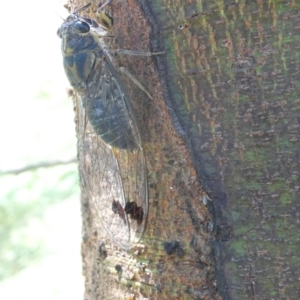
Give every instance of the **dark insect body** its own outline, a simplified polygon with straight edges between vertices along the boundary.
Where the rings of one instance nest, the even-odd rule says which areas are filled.
[[[58,34],[62,39],[62,49],[64,68],[67,76],[71,84],[80,97],[92,127],[105,143],[120,149],[132,149],[137,147],[138,133],[132,127],[131,120],[132,120],[130,104],[124,96],[125,92],[116,70],[113,64],[109,50],[101,39],[107,33],[105,29],[97,24],[94,20],[85,17],[81,17],[71,13],[59,29]]]
[[[180,257],[184,256],[184,251],[180,244],[180,242],[175,240],[170,241],[164,242],[164,249],[168,255],[176,254],[179,258]]]
[[[113,200],[112,207],[112,212],[113,210],[114,214],[118,214],[120,218],[124,221],[124,224],[126,224],[125,213],[125,211],[120,202],[118,201]]]
[[[119,275],[120,272],[121,274],[123,270],[123,269],[121,265],[117,264],[116,266],[115,264],[115,269]]]
[[[143,220],[143,215],[144,215],[142,207],[138,207],[137,203],[134,201],[132,202],[127,202],[125,206],[124,210],[126,214],[130,215],[131,219],[136,220],[138,225],[141,225]]]
[[[79,16],[79,13],[90,6],[89,4],[69,15],[58,30],[58,35],[62,40],[61,47],[65,72],[81,103],[76,103],[78,126],[78,149],[80,165],[79,169],[82,188],[86,191],[93,208],[99,216],[99,225],[103,226],[110,238],[120,247],[127,249],[140,240],[146,227],[148,208],[148,197],[147,188],[146,165],[140,135],[131,105],[113,62],[111,53],[103,41],[109,27],[113,24],[112,18],[101,10],[101,25],[92,19]],[[108,0],[106,4],[112,1]]]
[[[99,257],[102,259],[106,259],[107,257],[107,252],[105,248],[105,244],[104,243],[100,243],[99,247],[98,248]]]

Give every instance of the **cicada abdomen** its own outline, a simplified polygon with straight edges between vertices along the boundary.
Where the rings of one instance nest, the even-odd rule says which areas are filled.
[[[121,247],[127,249],[140,240],[145,229],[148,211],[148,204],[146,164],[139,131],[130,102],[112,61],[110,53],[103,41],[106,30],[91,19],[78,16],[79,9],[65,20],[59,29],[58,34],[62,41],[62,52],[65,72],[81,103],[77,104],[78,120],[78,147],[80,166],[79,166],[82,185],[99,217],[98,221],[103,227],[114,242]]]

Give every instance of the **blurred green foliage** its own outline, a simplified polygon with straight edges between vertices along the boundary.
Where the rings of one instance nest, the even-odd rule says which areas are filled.
[[[64,17],[67,12],[63,7],[62,0],[30,0],[26,1],[16,0],[3,2],[2,10],[6,12],[2,18],[3,23],[10,24],[10,31],[3,32],[2,40],[6,42],[6,46],[1,48],[4,59],[1,66],[4,80],[1,89],[0,132],[1,140],[0,161],[0,298],[9,300],[22,298],[35,299],[82,299],[83,283],[81,272],[80,243],[80,211],[78,177],[77,163],[45,168],[40,168],[14,175],[1,175],[1,172],[23,168],[34,164],[69,160],[76,157],[76,141],[73,106],[71,99],[67,98],[66,89],[69,85],[63,72],[60,41],[57,37],[56,32],[62,21],[53,11]],[[20,22],[11,22],[12,15],[15,20],[23,20],[26,15],[26,27],[35,30],[27,30],[25,34],[19,34],[17,39],[13,33],[20,32]],[[68,276],[69,281],[62,280]],[[67,283],[72,284],[72,289]]]
[[[65,165],[49,168],[44,168],[26,172],[19,175],[8,175],[0,177],[0,186],[2,187],[0,191],[0,218],[1,222],[0,233],[0,239],[1,243],[0,252],[0,281],[15,274],[26,267],[34,261],[43,258],[47,251],[44,238],[39,231],[39,222],[43,222],[44,215],[48,207],[70,198],[79,195],[78,176],[76,164]]]

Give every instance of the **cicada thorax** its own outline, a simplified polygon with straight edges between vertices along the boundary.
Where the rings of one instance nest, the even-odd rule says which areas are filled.
[[[77,93],[81,94],[87,90],[87,85],[93,71],[96,60],[96,54],[93,50],[97,50],[98,46],[95,42],[93,36],[82,36],[78,34],[71,34],[66,36],[62,44],[63,61],[65,72],[69,81]],[[100,53],[97,55],[101,55],[101,51]]]

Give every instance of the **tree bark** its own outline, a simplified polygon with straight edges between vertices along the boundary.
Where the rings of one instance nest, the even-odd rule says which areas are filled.
[[[118,248],[107,238],[103,229],[97,225],[97,216],[92,209],[89,197],[82,192],[83,232],[82,249],[86,282],[85,299],[236,299],[298,299],[300,294],[299,275],[299,203],[298,199],[299,179],[299,80],[298,32],[300,27],[299,4],[294,1],[243,1],[219,0],[211,1],[115,0],[109,9],[115,20],[114,39],[108,42],[111,49],[130,49],[165,53],[151,58],[122,56],[115,61],[116,65],[126,67],[146,88],[152,96],[152,100],[126,77],[121,77],[133,104],[142,136],[144,152],[146,156],[150,206],[147,229],[140,244],[127,251]],[[88,14],[92,18],[99,3],[94,3]],[[71,11],[79,7],[82,1],[78,1]]]

